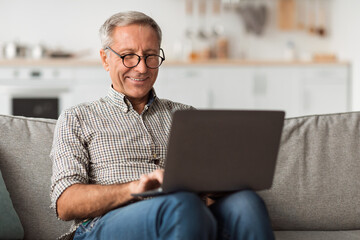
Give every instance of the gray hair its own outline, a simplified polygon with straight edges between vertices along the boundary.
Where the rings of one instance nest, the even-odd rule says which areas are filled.
[[[102,48],[104,49],[107,47],[112,45],[113,41],[112,34],[115,27],[127,26],[133,24],[143,25],[152,27],[155,31],[157,35],[159,43],[160,48],[162,37],[162,33],[160,28],[158,24],[150,17],[143,13],[135,11],[129,11],[127,12],[121,12],[113,15],[105,21],[105,23],[100,27],[99,34]]]

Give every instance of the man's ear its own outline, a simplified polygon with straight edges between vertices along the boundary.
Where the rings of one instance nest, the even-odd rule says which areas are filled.
[[[100,52],[100,57],[102,61],[102,64],[105,70],[108,71],[109,71],[108,58],[108,57],[104,49],[101,49]]]

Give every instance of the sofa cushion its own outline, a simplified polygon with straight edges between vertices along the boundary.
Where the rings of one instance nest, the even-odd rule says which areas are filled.
[[[360,229],[360,118],[360,111],[351,113],[345,113],[302,117],[286,119],[284,127],[272,190],[260,192],[268,207],[274,229],[285,230],[341,230]]]
[[[10,196],[7,190],[2,176],[1,171],[0,172],[0,239],[23,239],[24,235],[24,231],[19,218],[15,210],[11,201]]]
[[[49,155],[52,143],[55,120],[37,119],[18,117],[0,115],[0,167],[9,192],[16,210],[24,227],[25,239],[53,239],[68,231],[70,222],[68,223],[57,220],[54,211],[49,208],[50,204],[50,180],[52,172],[52,164]]]

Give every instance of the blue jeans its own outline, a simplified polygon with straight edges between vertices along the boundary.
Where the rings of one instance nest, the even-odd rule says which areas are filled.
[[[213,205],[207,207],[199,197],[195,194],[187,192],[182,192],[156,197],[151,199],[138,202],[111,211],[101,217],[96,218],[86,224],[79,227],[75,234],[74,240],[91,239],[109,240],[116,239],[136,240],[139,239],[158,239],[171,240],[179,239],[190,240],[233,239],[257,239],[261,240],[274,239],[266,207],[262,199],[254,191],[244,190],[227,196],[217,200]]]

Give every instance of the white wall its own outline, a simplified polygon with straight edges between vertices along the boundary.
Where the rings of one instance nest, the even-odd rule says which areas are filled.
[[[63,0],[59,1],[49,0],[0,0],[0,41],[5,42],[17,40],[25,44],[36,44],[41,42],[51,47],[61,47],[70,50],[78,50],[89,49],[97,56],[100,43],[98,39],[98,31],[102,23],[110,16],[115,13],[120,11],[135,10],[142,11],[154,18],[159,23],[163,30],[165,42],[172,42],[179,34],[174,28],[182,28],[182,21],[176,21],[184,18],[184,5],[182,0],[134,0],[130,1],[120,0]]]
[[[341,59],[349,60],[352,64],[352,78],[353,88],[352,94],[353,104],[352,109],[359,111],[360,109],[360,25],[359,27],[360,19],[360,15],[359,11],[360,7],[360,1],[354,0],[334,0],[332,7],[333,16],[332,21],[332,37],[330,40],[330,47],[335,51],[339,53]]]
[[[70,50],[78,50],[90,49],[92,55],[97,57],[99,45],[98,30],[102,23],[111,15],[119,11],[134,10],[142,11],[154,18],[162,28],[164,36],[164,48],[171,58],[175,43],[183,38],[186,27],[185,0],[134,0],[130,1],[124,0],[64,0],[60,1],[48,0],[0,0],[0,42],[7,42],[17,40],[22,43],[32,45],[41,42],[53,48],[60,47]],[[237,57],[243,54],[252,59],[282,59],[287,40],[292,40],[301,52],[310,53],[316,50],[327,51],[329,39],[322,39],[310,36],[304,33],[279,33],[276,29],[276,20],[275,16],[276,6],[276,0],[262,0],[269,8],[270,12],[266,30],[262,37],[246,34],[242,19],[239,14],[229,10],[222,13],[221,21],[230,39],[231,57]],[[209,23],[213,18],[207,17]]]
[[[102,23],[110,16],[118,11],[135,10],[142,11],[154,18],[161,25],[163,32],[163,46],[169,59],[174,55],[174,44],[182,39],[187,23],[185,11],[185,0],[64,0],[60,1],[50,0],[0,0],[0,42],[19,41],[24,44],[31,45],[43,43],[52,48],[59,47],[73,51],[90,50],[90,58],[97,58],[100,45],[98,38],[98,30]],[[276,29],[276,0],[263,0],[271,10],[264,35],[260,37],[246,34],[241,17],[233,11],[223,12],[221,20],[230,39],[231,56],[236,57],[244,55],[251,59],[262,59],[275,60],[282,59],[286,44],[289,40],[294,42],[301,56],[309,56],[315,52],[335,52],[340,56],[340,60],[349,60],[353,65],[353,110],[360,110],[360,97],[358,93],[360,82],[360,48],[359,44],[360,36],[360,29],[357,25],[360,21],[360,0],[327,0],[332,11],[330,22],[330,35],[326,38],[315,37],[302,32],[290,32],[286,33],[280,32]],[[208,18],[209,23],[213,18]]]

